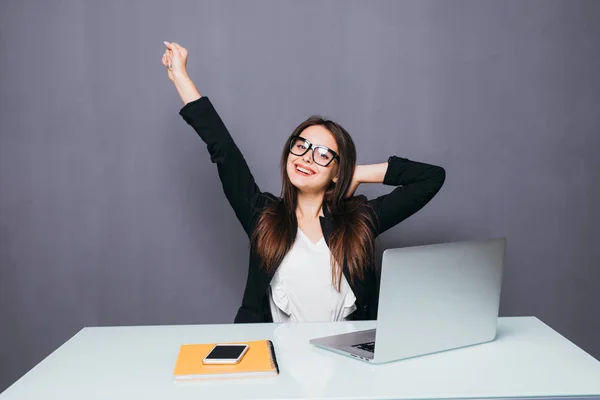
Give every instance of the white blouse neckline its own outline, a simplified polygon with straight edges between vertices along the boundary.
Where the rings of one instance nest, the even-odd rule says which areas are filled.
[[[314,244],[298,227],[296,239],[272,278],[269,287],[270,306],[273,322],[303,322],[336,321],[343,320],[356,309],[356,298],[345,277],[342,276],[341,288],[339,292],[332,284],[331,267],[331,254],[324,237]]]

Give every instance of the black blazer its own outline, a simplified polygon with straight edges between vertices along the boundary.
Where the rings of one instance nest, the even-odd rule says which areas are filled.
[[[207,96],[201,98],[185,105],[180,111],[180,115],[198,134],[206,144],[212,162],[216,164],[224,192],[237,217],[249,238],[264,207],[278,200],[277,196],[260,190],[242,154]],[[377,224],[375,236],[379,235],[415,213],[423,207],[437,194],[445,181],[445,170],[441,167],[413,161],[392,155],[388,160],[388,167],[383,184],[397,186],[392,192],[368,201],[374,211]],[[274,272],[270,273],[259,267],[259,257],[251,248],[247,281],[241,305],[234,320],[237,323],[262,322],[272,322],[268,296],[268,288]],[[357,309],[347,319],[376,319],[379,282],[376,277],[374,265],[368,267],[363,280],[355,279],[353,283],[349,278],[348,269],[343,265],[343,271],[355,295]],[[329,211],[324,207],[324,217],[319,217],[324,238],[328,244],[332,233],[332,220]]]

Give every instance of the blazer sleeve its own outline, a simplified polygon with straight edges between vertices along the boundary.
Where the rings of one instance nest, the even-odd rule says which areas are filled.
[[[179,112],[182,117],[197,133],[206,145],[212,162],[216,164],[220,180],[226,197],[247,234],[251,235],[251,227],[253,216],[259,199],[262,194],[243,156],[208,97],[204,96],[187,104]]]
[[[384,179],[383,184],[397,187],[390,193],[368,201],[374,210],[377,221],[376,235],[379,235],[406,219],[424,207],[440,190],[445,180],[445,171],[442,167],[415,161],[392,155],[388,160],[388,167]]]

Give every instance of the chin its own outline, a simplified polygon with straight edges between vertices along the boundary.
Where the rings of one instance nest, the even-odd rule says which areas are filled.
[[[298,179],[292,175],[288,174],[288,178],[293,186],[300,190],[305,190],[309,188],[309,185],[306,184],[306,182],[303,182],[302,179]]]
[[[298,180],[294,181],[296,180],[291,179],[291,184],[295,187],[300,191],[307,193],[315,193],[323,191],[324,193],[325,189],[325,186],[318,184],[306,184],[306,182],[298,182]]]

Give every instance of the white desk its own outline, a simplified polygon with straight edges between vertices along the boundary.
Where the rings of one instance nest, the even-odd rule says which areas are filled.
[[[372,328],[372,321],[300,324],[196,325],[178,326],[109,327],[87,328],[82,330],[0,395],[0,400],[29,400],[50,398],[63,400],[100,399],[191,399],[195,400],[237,398],[299,399],[405,399],[550,397],[573,396],[600,396],[600,363],[539,320],[532,317],[500,318],[497,338],[494,342],[377,366],[313,347],[307,342],[312,337]],[[278,377],[240,380],[174,383],[172,372],[180,344],[225,341],[242,341],[266,338],[273,339],[281,372]]]

